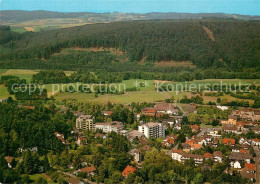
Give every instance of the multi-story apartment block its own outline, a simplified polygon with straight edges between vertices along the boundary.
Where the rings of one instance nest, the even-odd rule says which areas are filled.
[[[148,123],[141,125],[138,127],[138,131],[141,132],[148,138],[152,137],[153,138],[162,138],[160,137],[164,138],[165,136],[165,128],[163,124],[161,123],[149,122],[151,123]]]
[[[76,120],[76,127],[77,129],[86,130],[95,130],[94,121],[94,117],[91,115],[83,115],[79,116]]]

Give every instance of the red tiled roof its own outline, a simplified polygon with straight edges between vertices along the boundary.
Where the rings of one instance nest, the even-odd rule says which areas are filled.
[[[196,123],[195,125],[191,125],[190,128],[192,129],[199,130],[199,127]]]
[[[245,153],[249,154],[249,150],[240,149],[240,153]]]
[[[9,163],[11,163],[14,158],[15,157],[5,156],[6,161]]]
[[[108,116],[112,115],[113,112],[111,111],[103,111],[103,114],[107,114]]]
[[[182,150],[172,149],[172,153],[176,153],[181,154],[184,152]]]
[[[256,138],[257,139],[252,139],[252,141],[256,142],[260,142],[260,140]]]
[[[186,140],[186,142],[185,143],[190,145],[193,144],[197,144],[197,141],[195,140]]]
[[[210,153],[205,153],[204,152],[203,157],[206,158],[212,159],[213,157],[214,156]]]
[[[224,138],[223,140],[223,144],[232,145],[236,144],[235,143],[235,139]]]
[[[88,173],[96,171],[96,167],[95,169],[94,165],[89,166],[91,167],[85,167],[80,170],[83,172],[84,172]]]
[[[247,170],[254,171],[255,169],[255,164],[247,163],[245,163],[244,168]]]
[[[236,123],[236,126],[239,126],[244,127],[245,123],[246,124],[248,123],[240,121]]]
[[[136,168],[132,166],[129,166],[129,165],[123,170],[122,174],[124,177],[128,177],[128,174],[133,173],[136,171]]]
[[[202,146],[201,144],[191,144],[191,146],[190,144],[191,148],[195,149],[199,149],[203,147]]]

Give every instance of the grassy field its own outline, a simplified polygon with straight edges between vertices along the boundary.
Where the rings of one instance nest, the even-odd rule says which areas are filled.
[[[20,77],[22,79],[26,79],[28,83],[31,82],[32,76],[34,74],[36,74],[40,71],[38,70],[31,70],[15,69],[0,69],[0,77],[6,75],[11,75]],[[65,71],[65,74],[68,76],[72,74],[74,72],[72,71]]]
[[[146,102],[161,101],[174,96],[175,101],[182,99],[185,95],[189,97],[198,95],[197,94],[193,94],[189,91],[179,92],[174,91],[170,92],[157,92],[155,86],[157,83],[172,84],[176,88],[177,85],[189,86],[193,85],[197,86],[201,85],[218,83],[222,82],[224,84],[245,84],[249,83],[257,85],[260,85],[260,79],[253,80],[253,79],[246,80],[236,79],[212,79],[200,80],[189,82],[181,82],[181,83],[166,81],[144,80],[139,79],[137,80],[133,79],[131,80],[127,80],[113,85],[117,87],[120,91],[124,91],[124,89],[131,88],[135,87],[137,85],[138,91],[130,91],[120,95],[111,94],[107,94],[103,95],[99,94],[96,98],[94,93],[89,94],[87,93],[77,93],[79,92],[71,93],[64,93],[57,92],[53,91],[56,90],[58,85],[60,90],[62,85],[65,87],[69,84],[60,84],[54,86],[54,87],[50,84],[44,85],[44,88],[48,90],[48,96],[54,96],[57,100],[70,99],[76,99],[80,101],[91,101],[105,103],[109,101],[116,103]],[[37,73],[37,70],[31,70],[9,69],[0,69],[0,76],[7,75],[14,75],[26,80],[31,83],[32,75]],[[7,88],[0,84],[0,98],[6,98],[10,96],[6,89]],[[203,98],[206,103],[210,101],[216,101],[218,97],[203,96]],[[242,99],[237,99],[229,95],[225,95],[219,98],[225,98],[229,100],[240,100]],[[66,75],[71,75],[74,71],[65,71]],[[250,105],[255,101],[246,99],[244,100],[249,101]],[[145,87],[140,87],[140,83],[145,83]],[[92,84],[95,86],[98,84]],[[76,86],[76,83],[73,84]]]

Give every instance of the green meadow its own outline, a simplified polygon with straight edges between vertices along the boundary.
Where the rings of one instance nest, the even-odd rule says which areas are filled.
[[[260,85],[260,79],[250,79],[246,80],[236,79],[213,79],[199,80],[188,82],[182,82],[160,81],[152,80],[133,79],[129,80],[125,80],[120,83],[109,84],[115,87],[121,92],[126,90],[138,86],[136,91],[127,90],[124,94],[100,94],[96,97],[94,93],[83,93],[77,92],[71,93],[65,92],[60,92],[63,86],[63,91],[65,91],[65,89],[68,85],[72,85],[76,87],[77,83],[67,84],[53,84],[40,85],[48,90],[48,96],[54,96],[57,100],[72,99],[76,99],[80,101],[91,101],[103,103],[107,103],[109,101],[116,103],[146,102],[162,101],[168,98],[174,97],[175,100],[179,100],[185,96],[185,95],[189,97],[196,95],[188,91],[182,92],[176,92],[176,88],[181,85],[188,88],[192,85],[197,87],[200,85],[204,85],[208,84],[210,85],[222,82],[223,85],[228,84],[228,85],[235,84],[251,84]],[[22,79],[26,79],[28,83],[31,82],[32,75],[37,73],[37,70],[6,69],[0,69],[0,76],[7,75],[12,75],[20,77]],[[161,84],[164,85],[170,85],[174,87],[174,90],[169,92],[157,92],[155,87]],[[10,96],[5,86],[0,84],[0,98],[6,98]],[[207,96],[203,96],[205,102],[212,101],[216,101],[216,97]],[[225,95],[220,98],[226,98],[230,100],[239,100],[229,95]],[[66,75],[71,75],[74,71],[65,71]],[[89,84],[94,89],[98,84]],[[254,100],[247,100],[252,104]]]

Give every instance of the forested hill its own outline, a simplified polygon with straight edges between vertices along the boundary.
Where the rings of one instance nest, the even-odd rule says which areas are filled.
[[[18,64],[29,62],[39,63],[35,68],[48,64],[48,59],[55,53],[59,53],[61,49],[75,47],[87,48],[96,47],[117,48],[126,53],[128,57],[129,62],[139,62],[144,60],[149,62],[170,61],[190,61],[199,68],[221,68],[231,71],[241,71],[246,68],[252,68],[259,71],[260,61],[260,21],[243,21],[221,20],[174,20],[142,21],[116,22],[105,24],[96,24],[64,29],[54,30],[36,33],[13,33],[6,27],[1,27],[1,46],[0,61],[4,67],[8,67],[12,61]],[[68,62],[75,63],[73,69],[85,67],[84,64],[78,64],[74,61],[68,60],[64,57],[63,62],[55,64],[61,66]]]
[[[213,13],[156,13],[147,13],[143,14],[137,13],[97,13],[83,12],[67,13],[63,12],[41,11],[32,11],[10,10],[0,11],[0,22],[4,23],[8,22],[10,23],[14,23],[39,19],[43,19],[68,18],[80,19],[85,22],[89,23],[93,22],[97,23],[98,22],[109,22],[127,20],[127,21],[132,20],[141,20],[162,19],[190,19],[215,18],[231,19],[246,20],[259,20],[260,16],[256,16],[242,15],[235,14]]]

